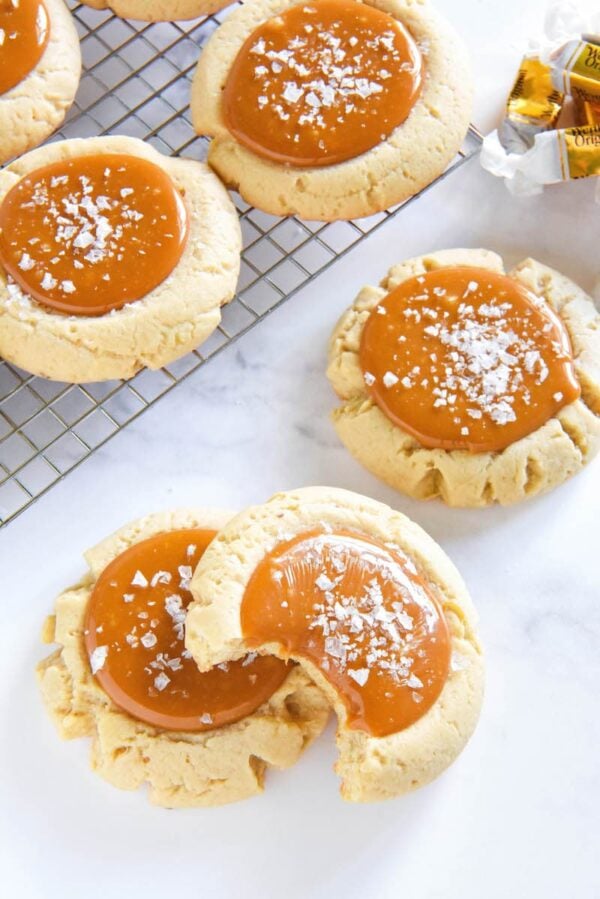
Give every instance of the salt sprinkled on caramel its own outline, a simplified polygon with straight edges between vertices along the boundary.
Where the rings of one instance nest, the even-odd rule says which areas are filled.
[[[246,588],[241,608],[242,633],[249,646],[275,642],[295,658],[310,660],[336,688],[347,709],[349,725],[379,736],[398,731],[419,719],[437,698],[449,672],[450,640],[443,612],[411,560],[396,546],[386,545],[363,534],[322,527],[277,544],[257,566]]]
[[[348,0],[322,0],[316,5],[296,5],[262,24],[248,39],[239,52],[229,74],[223,97],[225,120],[230,131],[251,150],[284,164],[323,165],[359,155],[386,138],[408,115],[420,89],[421,79],[420,57],[416,44],[397,19],[373,7]]]
[[[257,657],[254,653],[237,662],[201,674],[184,644],[186,609],[191,597],[187,585],[199,557],[214,535],[214,531],[191,529],[159,534],[134,545],[113,560],[101,574],[93,590],[86,612],[84,635],[92,672],[106,692],[118,706],[135,717],[155,726],[178,730],[204,730],[230,723],[250,714],[276,690],[287,675],[287,665],[278,659]],[[177,592],[172,589],[179,576],[182,583]]]
[[[360,360],[368,390],[386,415],[427,446],[451,449],[465,448],[475,452],[501,449],[545,423],[562,406],[576,399],[580,392],[573,365],[570,342],[564,324],[551,308],[510,277],[482,269],[461,266],[438,269],[403,282],[380,303],[387,315],[370,314],[361,337]]]

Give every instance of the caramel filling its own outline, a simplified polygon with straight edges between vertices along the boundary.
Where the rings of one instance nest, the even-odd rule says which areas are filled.
[[[316,0],[312,3],[296,5],[260,25],[245,42],[233,62],[223,93],[223,112],[226,126],[237,141],[258,155],[284,165],[311,167],[333,164],[358,156],[385,140],[408,116],[419,94],[422,79],[420,53],[412,37],[398,20],[372,6],[350,0]]]
[[[0,0],[0,96],[18,85],[39,63],[49,40],[49,18],[43,0]]]
[[[287,656],[312,662],[336,690],[346,709],[348,726],[379,737],[403,730],[422,717],[439,697],[448,676],[451,647],[449,631],[443,611],[425,581],[402,551],[359,533],[317,529],[278,544],[257,566],[247,586],[241,608],[242,631],[249,647],[277,643]]]
[[[179,193],[168,175],[158,166],[135,155],[99,154],[62,160],[26,175],[9,191],[0,206],[0,263],[22,291],[51,310],[75,315],[98,316],[143,298],[169,276],[180,259],[187,239],[188,223],[186,209]]]
[[[134,545],[111,562],[97,580],[86,611],[85,642],[93,673],[104,690],[117,706],[132,716],[154,726],[171,730],[206,731],[229,724],[252,714],[281,685],[290,668],[279,659],[248,654],[243,660],[221,664],[205,673],[200,672],[184,645],[185,611],[191,599],[189,584],[195,566],[216,532],[210,530],[186,529],[162,533]]]
[[[480,268],[461,266],[437,269],[403,282],[386,296],[367,319],[361,339],[360,362],[368,392],[385,415],[428,448],[465,449],[473,453],[499,451],[542,426],[563,407],[580,397],[580,388],[574,367],[569,337],[564,324],[551,307],[511,277]]]

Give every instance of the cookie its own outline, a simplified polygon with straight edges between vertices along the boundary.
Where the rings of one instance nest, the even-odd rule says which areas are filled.
[[[35,374],[65,382],[83,382],[132,377],[142,366],[157,369],[195,349],[214,331],[221,319],[220,307],[233,297],[239,272],[241,240],[238,216],[228,194],[215,175],[201,162],[164,156],[140,140],[123,136],[57,142],[29,153],[0,172],[0,356]]]
[[[72,17],[62,0],[11,0],[0,13],[0,164],[38,145],[59,127],[73,102],[79,83],[81,68],[81,57],[79,40]]]
[[[207,161],[227,185],[260,210],[276,215],[297,215],[310,220],[330,221],[371,215],[409,198],[435,179],[455,156],[467,131],[471,107],[471,77],[463,42],[427,2],[414,3],[409,0],[322,0],[309,4],[285,0],[250,0],[234,11],[207,41],[193,80],[191,102],[193,124],[198,133],[212,137]]]
[[[130,0],[81,0],[85,5],[100,10],[109,9],[119,17],[150,22],[169,22],[187,20],[209,15],[222,9],[228,5],[228,0],[171,0]]]
[[[342,404],[332,415],[339,438],[359,462],[389,485],[417,499],[439,497],[451,506],[481,507],[494,503],[508,505],[545,492],[563,483],[591,460],[600,446],[600,316],[590,297],[568,278],[532,259],[525,259],[505,276],[501,257],[487,250],[457,249],[420,256],[393,267],[379,288],[365,287],[335,327],[329,347],[328,377]]]
[[[434,779],[458,756],[476,726],[483,693],[483,660],[475,629],[476,617],[469,595],[457,571],[437,544],[418,525],[383,504],[341,489],[310,487],[276,495],[265,504],[247,510],[228,522],[207,550],[196,569],[191,586],[194,599],[187,612],[186,645],[201,669],[242,657],[249,649],[296,660],[328,697],[338,716],[337,742],[339,753],[336,769],[341,778],[341,796],[350,801],[372,801],[399,796]]]
[[[37,667],[43,701],[63,738],[92,737],[91,767],[108,782],[122,789],[134,790],[147,782],[151,801],[164,807],[213,806],[246,798],[261,792],[267,767],[288,768],[325,726],[329,709],[327,701],[302,668],[249,654],[240,662],[201,675],[182,644],[192,568],[218,529],[228,522],[229,513],[202,509],[152,515],[126,526],[85,554],[89,570],[80,583],[61,594],[43,632],[45,641],[60,646]]]

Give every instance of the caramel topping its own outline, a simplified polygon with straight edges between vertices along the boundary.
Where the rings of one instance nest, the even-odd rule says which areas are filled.
[[[464,449],[474,453],[501,450],[542,426],[563,407],[579,397],[580,389],[573,363],[569,337],[564,324],[550,306],[511,277],[476,267],[460,266],[437,269],[405,281],[389,293],[367,319],[361,339],[360,362],[369,394],[387,417],[429,448]]]
[[[0,0],[0,96],[20,83],[39,63],[49,40],[49,18],[43,0]]]
[[[258,564],[247,586],[241,608],[242,631],[249,647],[278,642],[283,652],[296,659],[307,659],[317,666],[338,693],[346,708],[348,725],[379,737],[405,729],[425,714],[440,695],[448,675],[451,647],[448,627],[441,607],[410,559],[396,547],[385,545],[363,534],[343,530],[332,532],[318,529],[280,543]]]
[[[8,193],[0,206],[0,262],[22,291],[50,309],[75,315],[98,316],[145,297],[171,273],[181,257],[187,237],[188,224],[185,206],[171,179],[159,166],[134,155],[100,154],[66,159],[36,170],[22,178]]]
[[[250,655],[240,661],[224,663],[205,673],[200,672],[184,645],[185,610],[191,599],[189,584],[195,566],[216,532],[210,530],[186,529],[162,533],[134,545],[111,562],[97,580],[86,611],[85,643],[93,673],[106,693],[123,711],[151,725],[171,730],[206,731],[229,724],[249,715],[271,696],[284,680],[289,669],[280,659]]]
[[[399,21],[372,6],[351,0],[316,0],[312,3],[295,5],[260,25],[245,42],[236,57],[229,73],[223,95],[223,112],[227,128],[239,142],[258,155],[281,164],[309,167],[329,165],[358,156],[387,138],[408,116],[420,91],[421,81],[421,57],[415,42]]]

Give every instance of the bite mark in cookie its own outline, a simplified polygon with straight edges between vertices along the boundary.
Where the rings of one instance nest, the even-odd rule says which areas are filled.
[[[346,708],[348,726],[379,737],[407,728],[426,713],[440,695],[449,670],[451,650],[447,622],[436,597],[407,556],[398,547],[380,542],[360,532],[317,529],[277,545],[257,566],[247,586],[240,611],[242,630],[249,646],[260,646],[275,641],[296,658],[305,658],[315,664],[340,695]]]

